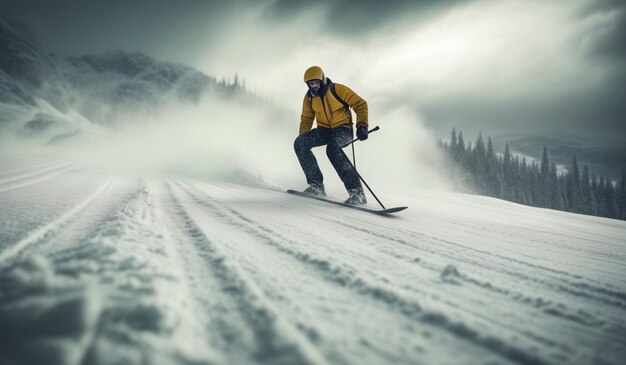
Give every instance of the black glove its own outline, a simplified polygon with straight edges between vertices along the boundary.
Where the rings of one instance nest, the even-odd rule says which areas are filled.
[[[368,131],[366,126],[359,126],[357,129],[356,134],[358,139],[362,141],[368,139]]]

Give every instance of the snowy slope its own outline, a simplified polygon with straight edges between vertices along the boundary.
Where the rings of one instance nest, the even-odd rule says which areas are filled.
[[[202,181],[188,177],[136,178],[53,159],[0,156],[0,364],[619,364],[626,355],[626,223],[528,207],[482,197],[401,188],[378,192],[388,205],[407,204],[409,209],[392,217],[382,217],[258,187]]]

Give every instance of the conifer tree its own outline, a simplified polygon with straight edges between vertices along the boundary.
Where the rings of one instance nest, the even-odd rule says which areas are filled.
[[[608,212],[608,207],[607,203],[605,187],[606,183],[603,175],[602,174],[599,180],[597,188],[598,208],[598,215],[601,216],[606,216]]]
[[[622,170],[622,177],[618,186],[617,193],[617,217],[620,219],[626,220],[626,170]]]
[[[486,184],[486,177],[487,173],[486,164],[486,151],[484,143],[482,138],[482,134],[479,133],[475,146],[471,155],[471,168],[473,180],[473,184],[477,191],[481,194],[488,195],[488,190]]]
[[[496,155],[494,150],[492,141],[491,137],[488,137],[487,152],[487,157],[488,161],[491,161],[495,162],[496,160]]]
[[[515,201],[514,187],[513,168],[513,162],[512,160],[508,142],[505,145],[505,150],[503,158],[503,165],[502,170],[504,187],[503,185],[504,197],[506,199]]]
[[[552,190],[550,182],[550,164],[547,152],[546,146],[544,144],[543,150],[538,181],[538,202],[540,206],[545,207],[550,207],[551,203],[552,203],[551,198]]]
[[[489,195],[496,197],[501,197],[502,193],[502,187],[501,178],[498,173],[498,165],[497,167],[498,160],[493,145],[491,137],[488,137],[488,140],[486,156],[486,176]]]
[[[479,160],[483,161],[486,157],[486,151],[482,135],[482,133],[479,133],[479,134],[476,141],[475,151],[477,156],[478,156]]]
[[[617,215],[617,211],[615,201],[616,203],[615,194],[615,188],[609,178],[605,182],[604,192],[605,190],[606,208],[607,209],[606,216],[608,217],[615,218]]]
[[[439,140],[439,144],[458,168],[460,179],[468,191],[505,199],[529,205],[622,219],[626,219],[626,172],[622,172],[621,180],[616,184],[604,176],[597,178],[595,174],[590,178],[589,166],[585,165],[581,174],[579,169],[577,158],[573,155],[572,164],[566,173],[559,174],[556,164],[550,161],[546,147],[544,145],[540,163],[511,154],[509,143],[505,143],[504,153],[502,157],[496,155],[491,137],[488,137],[486,149],[480,133],[473,148],[470,141],[466,147],[462,132],[452,128],[449,144]]]
[[[568,172],[566,185],[567,203],[568,203],[567,207],[569,211],[574,212],[581,212],[580,195],[580,174],[577,161],[575,154],[573,157],[572,166],[571,170]]]
[[[451,132],[450,145],[452,151],[455,152],[456,152],[457,146],[457,137],[456,130],[454,127]]]
[[[563,210],[564,208],[564,204],[559,185],[558,175],[556,166],[553,162],[550,165],[550,207],[554,209]]]
[[[591,214],[596,216],[600,215],[599,206],[598,186],[599,184],[598,179],[595,173],[592,175],[591,184],[591,198],[592,202],[591,209]]]
[[[581,212],[585,214],[591,214],[592,201],[591,192],[591,186],[589,178],[589,174],[587,165],[585,163],[584,167],[583,172],[581,179],[581,186],[580,190],[581,198],[580,196],[581,208]]]
[[[519,176],[520,176],[518,188],[520,192],[521,203],[528,205],[532,204],[530,197],[529,191],[530,191],[527,181],[528,172],[528,168],[526,160],[526,157],[523,157],[521,161]]]
[[[462,132],[459,132],[458,137],[458,145],[457,143],[458,151],[463,154],[464,154],[466,150],[466,148]]]
[[[511,155],[508,142],[505,144],[505,148],[504,157],[503,156],[504,161],[503,161],[505,165],[510,165],[511,161]]]

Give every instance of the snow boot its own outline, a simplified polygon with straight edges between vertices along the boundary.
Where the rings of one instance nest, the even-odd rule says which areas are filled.
[[[362,188],[356,188],[354,189],[349,189],[348,191],[349,195],[348,199],[344,201],[344,204],[353,205],[363,205],[367,203],[367,200],[364,193]]]
[[[303,193],[315,196],[323,197],[326,196],[324,186],[325,185],[321,184],[314,183],[309,185],[309,187],[304,190]]]

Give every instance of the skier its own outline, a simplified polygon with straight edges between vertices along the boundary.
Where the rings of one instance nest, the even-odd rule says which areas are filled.
[[[367,202],[359,176],[351,162],[343,151],[341,146],[350,141],[353,135],[353,126],[350,108],[354,109],[357,117],[356,128],[356,135],[359,140],[366,140],[368,136],[368,107],[366,101],[345,85],[333,83],[318,66],[312,66],[304,72],[304,81],[308,87],[308,91],[304,97],[299,132],[299,136],[295,139],[294,146],[295,152],[306,177],[309,187],[304,190],[305,193],[317,196],[325,196],[322,174],[311,148],[326,145],[327,156],[344,184],[350,197],[343,203],[353,205],[361,205]],[[311,129],[315,119],[318,127]]]

